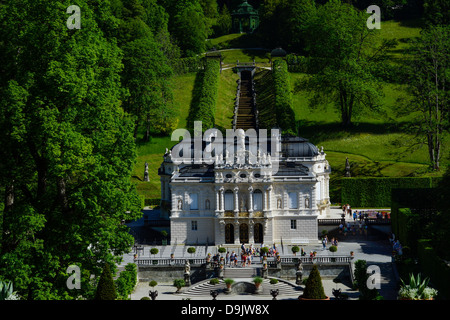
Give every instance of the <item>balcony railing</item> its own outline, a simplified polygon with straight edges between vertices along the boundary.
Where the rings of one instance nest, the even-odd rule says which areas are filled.
[[[303,264],[343,264],[350,263],[353,257],[346,255],[347,256],[333,255],[328,256],[317,256],[312,258],[308,256],[303,256],[281,257],[281,264],[294,264],[301,260]],[[176,258],[172,259],[168,258],[139,258],[134,261],[139,266],[183,266],[186,262],[187,259],[191,266],[194,265],[198,266],[202,265],[206,263],[206,258],[191,258],[188,257],[184,258]],[[269,257],[267,261],[268,267],[276,267],[277,263],[274,257]],[[255,257],[256,263],[259,261],[259,257]],[[240,263],[239,259],[237,263]]]

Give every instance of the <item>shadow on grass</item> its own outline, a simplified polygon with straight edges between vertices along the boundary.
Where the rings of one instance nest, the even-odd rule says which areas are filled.
[[[407,123],[381,123],[359,122],[347,127],[338,122],[327,123],[323,122],[304,120],[297,121],[297,126],[300,130],[301,136],[316,143],[327,140],[331,137],[334,139],[338,139],[346,137],[352,134],[358,134],[363,133],[376,134],[403,133],[402,126]]]

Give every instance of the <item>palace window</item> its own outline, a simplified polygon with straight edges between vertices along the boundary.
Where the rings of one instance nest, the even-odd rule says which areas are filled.
[[[258,189],[253,192],[253,210],[256,211],[261,211],[262,209],[262,194],[261,190]]]
[[[197,225],[197,221],[191,221],[191,230],[193,231],[197,231],[198,226]]]
[[[298,200],[297,193],[293,192],[289,192],[288,194],[289,198],[289,209],[297,209],[298,207]]]
[[[291,229],[297,229],[297,220],[291,220]]]
[[[198,194],[194,193],[190,193],[192,194],[189,194],[189,200],[190,210],[198,210]]]
[[[230,190],[226,190],[224,194],[224,200],[225,204],[224,209],[226,211],[230,211],[234,210],[234,201],[233,197],[234,195],[232,191]]]

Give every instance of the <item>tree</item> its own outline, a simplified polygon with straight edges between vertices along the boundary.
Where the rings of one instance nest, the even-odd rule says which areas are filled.
[[[177,6],[177,13],[172,18],[173,22],[171,30],[169,29],[176,39],[182,51],[184,56],[194,56],[205,51],[205,41],[210,33],[210,27],[208,22],[204,15],[203,10],[199,3],[194,0],[190,1],[186,0],[187,1],[181,1]]]
[[[123,106],[124,110],[134,116],[135,121],[134,136],[136,140],[140,126],[145,125],[144,141],[149,141],[152,127],[156,133],[166,134],[177,126],[176,114],[173,104],[171,76],[173,72],[168,59],[171,46],[170,39],[167,33],[168,16],[164,9],[153,0],[135,0],[125,2],[116,9],[116,14],[120,19],[120,27],[110,35],[119,39],[118,45],[124,52],[123,62],[124,66],[121,76],[122,84],[128,92],[123,99]],[[165,40],[160,42],[157,40]]]
[[[175,279],[173,283],[173,284],[177,289],[176,293],[180,292],[181,288],[185,286],[186,286],[186,284],[184,280],[185,279]]]
[[[308,277],[303,294],[302,298],[311,299],[326,299],[327,297],[325,294],[322,283],[321,277],[317,265],[314,265]]]
[[[423,2],[424,12],[424,18],[427,24],[434,25],[448,25],[450,17],[450,5],[449,1],[445,0],[426,0]]]
[[[311,107],[316,107],[331,101],[335,104],[341,116],[341,122],[344,127],[352,126],[352,117],[365,109],[369,109],[373,112],[379,107],[381,95],[381,83],[374,73],[375,67],[384,64],[386,50],[394,45],[394,41],[384,41],[380,43],[376,38],[376,30],[368,29],[366,23],[368,16],[365,12],[360,12],[351,5],[337,0],[332,0],[318,7],[314,16],[309,19],[308,25],[305,30],[306,51],[311,57],[310,61],[318,71],[299,86],[304,89],[308,89],[314,94],[310,102]]]
[[[429,160],[434,170],[439,170],[444,136],[444,132],[449,129],[449,92],[448,88],[450,77],[449,69],[450,65],[450,26],[432,26],[422,32],[420,39],[415,42],[411,47],[413,58],[410,62],[408,67],[408,73],[410,76],[408,80],[408,85],[412,98],[407,104],[405,110],[417,116],[411,128],[417,135],[419,144],[426,144],[428,148]]]
[[[97,287],[95,298],[95,300],[114,300],[118,297],[117,296],[114,283],[112,276],[112,274],[108,263],[106,263],[104,267],[98,284]]]
[[[3,64],[0,79],[0,122],[3,132],[1,136],[0,177],[4,202],[1,212],[0,272],[3,278],[13,282],[18,293],[26,299],[73,299],[78,297],[93,298],[95,291],[90,279],[91,274],[99,277],[104,264],[114,265],[131,246],[134,241],[122,221],[137,219],[140,215],[139,197],[129,180],[136,155],[132,120],[120,107],[122,92],[120,78],[122,54],[115,41],[106,39],[99,27],[94,12],[101,11],[101,21],[115,21],[108,5],[98,9],[93,2],[77,1],[82,13],[81,29],[68,29],[66,25],[68,1],[8,1],[0,5],[0,53]],[[81,290],[69,290],[66,285],[67,276],[66,269],[76,263],[81,269]]]
[[[232,26],[232,18],[230,13],[226,5],[224,5],[220,11],[219,15],[214,26],[213,25],[214,32],[214,36],[217,37],[223,35],[229,34],[231,30]]]

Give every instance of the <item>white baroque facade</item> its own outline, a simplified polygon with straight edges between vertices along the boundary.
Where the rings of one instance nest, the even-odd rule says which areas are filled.
[[[324,152],[303,138],[295,137],[276,137],[278,144],[274,147],[274,137],[267,139],[264,147],[252,148],[242,135],[238,135],[237,141],[233,138],[231,156],[224,144],[220,151],[216,150],[213,163],[180,163],[179,151],[182,146],[184,152],[193,152],[194,143],[182,141],[164,155],[164,160],[159,170],[161,178],[161,216],[170,219],[170,236],[172,245],[189,244],[215,244],[265,243],[304,244],[317,242],[318,236],[317,218],[327,214],[330,206],[329,195],[329,177],[331,170]],[[270,152],[277,147],[278,153]],[[177,155],[173,154],[173,150],[177,150]]]

